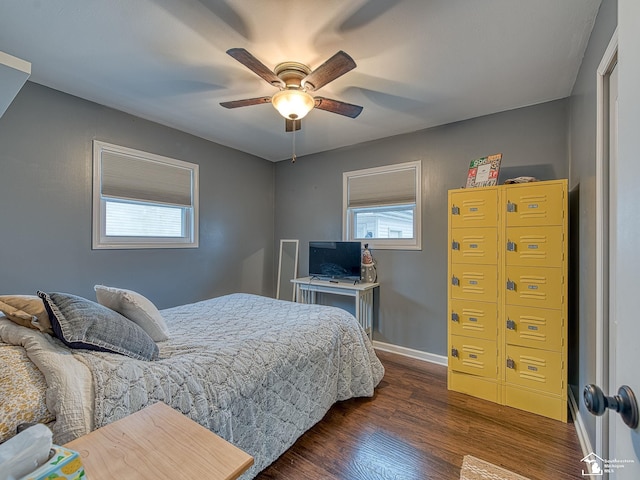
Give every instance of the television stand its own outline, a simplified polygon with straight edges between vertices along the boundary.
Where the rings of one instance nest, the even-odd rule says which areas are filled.
[[[372,337],[374,290],[379,287],[379,283],[369,283],[349,281],[323,280],[312,277],[303,277],[290,280],[295,286],[295,296],[296,302],[306,304],[317,304],[317,293],[323,293],[353,297],[355,304],[355,316],[359,323],[371,339]]]

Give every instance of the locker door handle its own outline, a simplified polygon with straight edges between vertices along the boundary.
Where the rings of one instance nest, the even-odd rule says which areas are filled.
[[[458,278],[454,275],[453,277],[452,275],[452,279],[451,281],[453,286],[459,286],[460,283]]]
[[[452,250],[460,250],[460,243],[456,241],[452,241],[452,245],[451,246]]]
[[[515,362],[513,359],[509,358],[508,358],[506,362],[506,364],[507,368],[511,369],[515,369]]]
[[[459,215],[460,213],[460,209],[459,207],[454,205],[451,209],[451,214],[454,215]]]
[[[459,322],[459,316],[456,312],[452,312],[451,316],[451,320],[455,322]]]
[[[512,213],[517,211],[517,205],[509,201],[508,200],[506,207],[507,212]]]
[[[507,241],[507,243],[506,247],[507,251],[516,251],[516,246],[515,242],[509,241]]]
[[[456,348],[452,348],[451,351],[451,356],[453,357],[457,357],[455,358],[459,357],[459,353],[457,349]]]
[[[638,406],[635,395],[629,386],[623,385],[618,390],[618,394],[612,397],[605,396],[601,388],[596,385],[591,384],[585,386],[583,393],[584,403],[589,412],[597,416],[603,415],[607,409],[612,409],[620,414],[625,424],[632,429],[636,429],[639,424]]]
[[[516,286],[515,282],[509,279],[508,279],[506,283],[506,286],[507,290],[515,291],[516,290]]]
[[[515,321],[509,319],[506,323],[506,328],[510,330],[516,330],[516,325]]]

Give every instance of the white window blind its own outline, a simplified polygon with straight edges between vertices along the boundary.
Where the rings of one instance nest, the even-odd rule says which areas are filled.
[[[414,167],[372,173],[356,174],[348,178],[348,208],[370,206],[383,206],[403,204],[416,204],[416,171]]]
[[[103,151],[101,160],[102,164],[101,193],[103,197],[116,198],[160,204],[192,207],[193,203],[192,193],[193,175],[193,169],[173,164],[163,163],[156,160],[149,160],[115,152]]]

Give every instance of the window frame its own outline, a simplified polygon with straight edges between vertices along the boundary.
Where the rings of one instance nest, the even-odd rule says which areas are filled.
[[[421,206],[422,202],[421,187],[422,182],[421,169],[421,160],[352,171],[343,172],[343,241],[359,241],[363,243],[368,243],[371,249],[418,250],[422,250],[421,236],[422,228],[422,221]],[[387,173],[394,173],[410,169],[414,170],[415,180],[415,204],[409,203],[392,204],[405,208],[410,205],[414,209],[413,222],[413,238],[409,239],[393,238],[379,239],[373,238],[354,238],[355,230],[355,211],[379,207],[383,205],[363,205],[356,207],[349,207],[349,180],[353,178],[375,175],[383,175]],[[385,208],[392,205],[388,204]]]
[[[199,222],[199,165],[130,148],[120,146],[97,140],[93,140],[93,147],[92,240],[92,249],[119,249],[198,248],[199,244],[198,226]],[[191,206],[165,204],[149,201],[138,201],[123,197],[113,197],[107,198],[102,195],[102,159],[104,153],[114,154],[119,156],[187,169],[191,174]],[[106,205],[109,200],[130,204],[177,207],[182,209],[182,227],[183,235],[179,237],[123,236],[106,236]]]

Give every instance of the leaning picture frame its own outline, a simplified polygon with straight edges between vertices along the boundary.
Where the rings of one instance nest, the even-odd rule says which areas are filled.
[[[501,153],[484,157],[471,161],[470,163],[467,177],[466,188],[480,187],[497,185],[498,178],[502,156]]]

